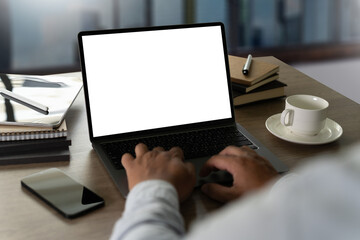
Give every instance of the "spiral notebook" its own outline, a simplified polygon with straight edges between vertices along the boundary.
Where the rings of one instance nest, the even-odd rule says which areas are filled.
[[[22,126],[0,125],[0,142],[7,141],[18,141],[25,140],[46,139],[59,138],[63,137],[67,137],[67,130],[66,121],[64,120],[59,127],[54,129],[51,127],[40,127]]]

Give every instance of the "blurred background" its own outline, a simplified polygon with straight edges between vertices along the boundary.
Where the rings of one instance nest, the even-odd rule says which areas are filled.
[[[84,30],[123,28],[220,21],[225,24],[229,54],[245,56],[250,52],[254,56],[263,56],[272,55],[286,62],[354,100],[360,103],[360,98],[353,88],[360,89],[360,25],[359,21],[360,11],[360,0],[30,0],[0,0],[0,72],[46,74],[80,70],[77,45],[77,32]],[[345,71],[347,75],[338,74]]]

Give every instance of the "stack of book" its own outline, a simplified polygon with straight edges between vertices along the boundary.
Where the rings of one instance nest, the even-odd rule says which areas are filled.
[[[71,141],[67,133],[67,128],[65,120],[64,120],[59,127],[55,128],[49,127],[16,126],[6,125],[0,125],[0,165],[15,164],[31,163],[55,161],[65,161],[70,159],[69,145],[71,145]]]
[[[229,62],[231,79],[232,83],[233,97],[234,106],[242,105],[258,101],[281,97],[285,96],[285,88],[286,84],[279,81],[279,67],[280,66],[265,62],[255,59],[252,60],[250,70],[247,76],[242,73],[243,67],[247,59],[245,58],[234,56],[229,55]]]

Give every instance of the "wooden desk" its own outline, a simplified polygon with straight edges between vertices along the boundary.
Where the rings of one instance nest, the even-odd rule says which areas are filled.
[[[0,166],[0,239],[108,239],[111,233],[113,225],[120,216],[123,210],[125,201],[118,191],[90,145],[88,135],[83,92],[81,92],[68,114],[67,119],[69,131],[72,141],[70,162],[63,162],[4,166]],[[277,99],[236,108],[236,120],[244,126],[256,137],[290,167],[302,162],[302,158],[329,151],[338,151],[360,139],[360,106],[356,103],[299,72],[291,67],[272,57],[263,57],[262,60],[280,64],[281,80],[289,84],[285,94],[289,95],[302,93],[315,95],[323,97],[330,102],[329,117],[342,125],[344,132],[343,136],[336,142],[321,146],[307,146],[289,143],[275,137],[266,130],[264,123],[269,116],[281,112],[284,107],[284,99]],[[56,212],[29,193],[21,188],[20,179],[31,174],[52,167],[58,167],[74,178],[96,192],[104,198],[106,202],[105,207],[82,217],[72,220],[65,219]],[[180,207],[188,226],[196,218],[200,218],[206,213],[218,208],[220,204],[209,199],[201,194],[199,190],[195,190],[192,196]]]

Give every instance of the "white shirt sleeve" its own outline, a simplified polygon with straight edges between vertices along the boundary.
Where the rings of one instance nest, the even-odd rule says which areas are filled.
[[[125,206],[125,210],[122,217],[116,223],[110,240],[137,239],[177,239],[183,236],[185,232],[184,227],[183,219],[179,211],[179,202],[177,193],[174,187],[169,183],[159,180],[149,180],[136,185],[129,194]]]

